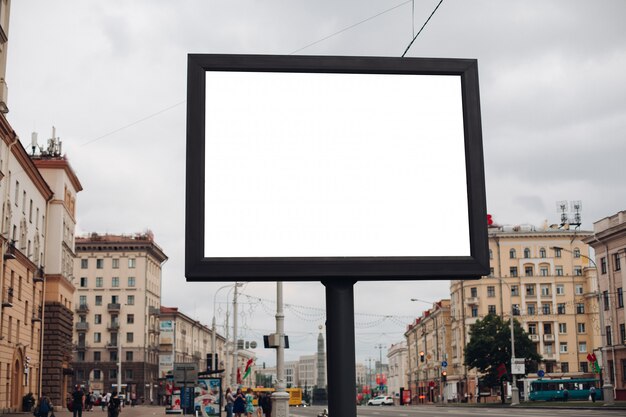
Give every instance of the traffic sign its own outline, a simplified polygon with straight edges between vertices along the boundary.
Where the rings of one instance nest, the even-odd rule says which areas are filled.
[[[445,367],[449,366],[448,365],[447,361],[443,361],[441,365],[441,366],[445,368]]]
[[[537,374],[539,378],[543,378],[545,374],[546,373],[542,370],[539,370],[537,373]]]
[[[523,375],[525,375],[525,359],[523,358],[512,358],[512,374]]]

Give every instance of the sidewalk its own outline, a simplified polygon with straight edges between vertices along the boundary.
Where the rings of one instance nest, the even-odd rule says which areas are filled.
[[[165,416],[165,406],[160,406],[141,405],[133,407],[127,406],[123,408],[120,417],[144,417]],[[94,407],[93,411],[83,411],[82,417],[107,417],[107,411],[102,411],[100,407]],[[0,414],[3,417],[33,417],[32,413],[26,412],[22,412],[20,413],[10,413]],[[73,413],[64,409],[57,412],[58,406],[54,413],[56,417],[73,417]]]
[[[588,409],[588,410],[597,409],[626,410],[626,401],[616,401],[611,405],[606,405],[601,401],[594,402],[584,401],[552,402],[553,401],[534,401],[532,402],[521,402],[519,405],[513,406],[509,403],[502,404],[500,403],[458,403],[438,404],[439,407],[452,407],[493,408],[508,408],[512,407],[516,408],[545,409],[574,409],[579,410]]]

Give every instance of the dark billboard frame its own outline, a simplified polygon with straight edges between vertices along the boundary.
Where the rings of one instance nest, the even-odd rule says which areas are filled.
[[[487,275],[489,271],[488,243],[486,219],[486,200],[477,61],[472,59],[414,58],[373,57],[189,54],[188,59],[186,191],[185,272],[188,281],[312,281],[343,280],[349,282],[375,280],[469,279]],[[206,74],[210,71],[310,73],[440,75],[460,76],[461,84],[469,233],[469,256],[434,256],[262,257],[205,257],[205,160]],[[452,219],[440,219],[440,221],[455,221]],[[429,239],[427,235],[418,239]]]

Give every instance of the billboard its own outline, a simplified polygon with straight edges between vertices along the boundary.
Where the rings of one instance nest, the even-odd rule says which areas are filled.
[[[159,374],[160,378],[165,378],[169,373],[173,372],[174,368],[174,354],[159,354]]]
[[[159,327],[160,325],[159,343],[162,344],[169,345],[174,344],[174,322],[170,320],[166,320],[164,321],[160,321]]]

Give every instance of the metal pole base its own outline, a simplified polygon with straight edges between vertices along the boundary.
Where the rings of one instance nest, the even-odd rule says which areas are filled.
[[[272,406],[271,417],[289,417],[289,397],[290,399],[289,393],[285,392],[273,392],[271,396]]]
[[[603,391],[603,400],[605,405],[612,405],[614,402],[614,392],[612,384],[609,383],[604,385],[602,389]]]
[[[513,386],[511,389],[511,395],[512,399],[511,406],[519,405],[520,402],[519,389],[517,386]]]

